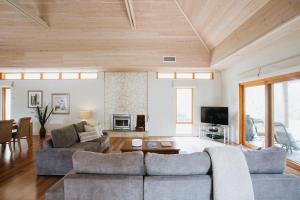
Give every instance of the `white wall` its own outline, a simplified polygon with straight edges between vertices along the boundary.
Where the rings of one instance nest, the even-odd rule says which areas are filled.
[[[56,128],[79,121],[77,115],[78,111],[83,110],[91,110],[93,113],[93,123],[97,123],[98,120],[102,125],[104,121],[104,84],[103,73],[100,73],[100,77],[99,80],[17,80],[13,81],[12,94],[12,118],[17,120],[21,117],[27,116],[31,116],[33,120],[33,130],[34,134],[38,134],[39,128],[39,124],[35,116],[34,109],[28,108],[27,103],[27,90],[43,90],[43,101],[44,105],[51,104],[51,93],[70,93],[70,115],[57,115],[53,114],[50,118],[46,126],[48,132],[53,129]],[[12,81],[1,81],[1,85],[9,85]]]
[[[148,75],[148,98],[149,120],[149,131],[151,135],[161,135],[168,136],[175,135],[176,127],[175,128],[176,118],[176,87],[194,87],[194,116],[195,128],[194,133],[198,134],[200,122],[200,106],[219,106],[222,104],[222,100],[221,81],[219,73],[215,73],[215,80],[176,80],[164,79],[156,80],[156,74],[149,72]]]
[[[100,73],[99,80],[19,80],[13,81],[12,96],[12,117],[16,120],[21,117],[28,116],[32,116],[34,124],[34,134],[38,134],[39,122],[35,119],[33,109],[27,108],[27,90],[43,90],[43,99],[44,105],[51,104],[51,93],[70,93],[70,97],[71,111],[70,115],[52,115],[49,122],[46,127],[49,133],[51,129],[56,128],[79,121],[77,114],[79,110],[93,110],[93,122],[100,122],[103,126],[104,122],[104,92],[105,88],[104,77],[104,73]],[[215,74],[215,80],[156,80],[156,72],[148,72],[148,109],[149,121],[148,125],[150,134],[160,136],[170,136],[175,135],[176,111],[176,100],[175,91],[176,87],[188,86],[194,88],[194,108],[195,134],[198,134],[198,130],[200,121],[200,106],[220,106],[223,102],[220,74],[218,73]],[[10,85],[12,81],[0,81],[0,85]]]
[[[300,66],[290,67],[283,68],[266,73],[259,77],[254,75],[247,76],[247,72],[250,70],[253,70],[253,68],[243,68],[239,66],[236,66],[222,71],[221,75],[222,77],[222,81],[221,86],[222,84],[223,98],[223,105],[229,107],[229,120],[231,136],[231,141],[239,142],[239,83],[254,80],[285,74],[293,72],[300,71]],[[246,77],[248,78],[241,78],[241,74]]]

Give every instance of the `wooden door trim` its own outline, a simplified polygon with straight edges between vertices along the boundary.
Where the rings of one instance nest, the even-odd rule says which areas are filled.
[[[2,88],[2,106],[1,104],[2,108],[2,120],[6,120],[6,89],[8,88]]]

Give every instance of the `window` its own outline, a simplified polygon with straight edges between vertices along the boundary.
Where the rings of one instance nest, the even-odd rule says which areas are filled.
[[[79,73],[73,73],[69,72],[71,73],[62,73],[62,79],[79,79]]]
[[[4,75],[5,79],[11,80],[9,79],[14,80],[12,79],[18,80],[16,79],[21,79],[22,77],[21,73],[5,73],[5,77]]]
[[[176,73],[176,79],[193,79],[193,73]]]
[[[11,119],[11,89],[9,88],[2,88],[2,120],[7,120]]]
[[[47,79],[45,80],[50,79],[59,79],[59,73],[43,73],[43,79]]]
[[[207,80],[212,79],[213,79],[213,73],[211,72],[203,72],[199,73],[195,73],[194,76],[195,79],[209,79]]]
[[[35,79],[40,79],[41,78],[41,74],[39,73],[24,73],[24,79],[32,79],[30,80]]]
[[[288,166],[299,169],[300,163],[300,100],[300,72],[289,74],[240,84],[240,143],[246,145],[258,147],[269,147],[274,145],[283,148],[287,151]]]
[[[157,72],[157,79],[198,79],[209,80],[213,80],[214,78],[214,73],[212,72],[195,72],[197,73],[189,72],[178,72],[174,73],[170,72],[169,73],[165,72]]]
[[[98,77],[98,73],[96,72],[92,73],[81,73],[81,79],[97,79]]]
[[[176,134],[189,135],[193,134],[193,88],[177,88],[176,91]]]
[[[162,73],[158,72],[157,75],[157,79],[174,79],[175,77],[175,73]]]

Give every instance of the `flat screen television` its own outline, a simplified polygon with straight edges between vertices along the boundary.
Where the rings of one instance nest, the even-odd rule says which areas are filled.
[[[201,107],[201,122],[204,123],[209,123],[215,125],[228,125],[228,107]]]

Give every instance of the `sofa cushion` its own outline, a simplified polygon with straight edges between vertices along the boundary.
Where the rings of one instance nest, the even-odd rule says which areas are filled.
[[[74,144],[70,147],[68,148],[81,151],[86,151],[99,152],[100,150],[100,143],[98,142],[79,142],[81,143],[76,143]]]
[[[300,183],[299,178],[293,175],[289,174],[251,174],[251,176],[253,187],[255,199],[256,200],[298,200],[300,196]]]
[[[286,152],[284,149],[276,147],[272,147],[267,149],[261,150],[249,150],[244,152],[247,163],[251,174],[280,174],[284,173],[286,164]]]
[[[79,140],[78,136],[73,126],[71,125],[58,129],[52,130],[51,132],[52,140],[54,148],[62,148],[69,147],[74,144]]]
[[[80,142],[84,142],[96,140],[101,137],[100,136],[97,132],[98,131],[91,131],[87,132],[82,132],[78,133],[80,140]]]
[[[77,134],[81,132],[84,132],[85,130],[84,125],[87,125],[87,122],[85,121],[81,121],[81,122],[74,124],[73,125],[77,133]]]
[[[97,142],[102,143],[107,141],[109,137],[107,136],[109,135],[103,135],[98,138],[87,142]]]
[[[107,154],[88,152],[79,151],[73,154],[73,167],[76,172],[81,173],[107,174],[131,175],[144,175],[144,156],[141,151],[124,153],[117,153]]]
[[[144,176],[144,200],[211,200],[212,192],[212,181],[210,175],[192,175],[188,176]]]
[[[175,154],[171,155],[163,154],[147,153],[145,157],[145,161],[146,173],[149,175],[189,175],[206,174],[209,172],[211,165],[211,161],[209,155],[205,152],[198,152],[200,153],[184,154]]]

